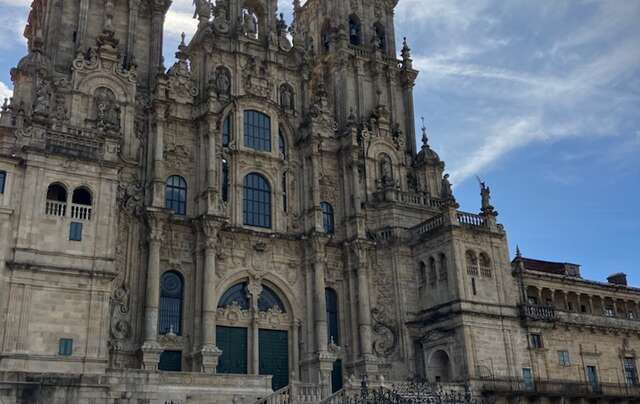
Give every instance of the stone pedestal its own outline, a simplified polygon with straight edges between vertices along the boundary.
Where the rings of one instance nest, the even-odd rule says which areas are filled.
[[[160,359],[160,355],[163,350],[161,346],[155,341],[148,341],[143,344],[141,349],[142,353],[142,359],[143,369],[151,371],[157,371]]]
[[[331,352],[321,352],[317,354],[315,359],[318,372],[318,378],[317,382],[321,385],[322,389],[322,397],[323,399],[331,395],[331,372],[332,372],[334,363],[337,359],[337,355]]]
[[[201,370],[203,373],[212,374],[216,373],[216,371],[222,351],[217,346],[213,345],[204,345],[199,353],[199,358],[201,365]]]

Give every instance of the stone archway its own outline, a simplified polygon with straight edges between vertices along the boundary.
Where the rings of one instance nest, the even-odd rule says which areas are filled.
[[[447,383],[451,382],[451,362],[448,354],[443,350],[437,350],[431,354],[428,364],[427,375],[429,382],[436,383]]]

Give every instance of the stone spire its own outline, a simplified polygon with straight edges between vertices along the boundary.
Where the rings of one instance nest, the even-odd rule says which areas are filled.
[[[426,129],[424,117],[421,117],[422,123],[422,149],[424,150],[429,148],[428,142],[427,129]]]
[[[403,39],[403,46],[401,50],[402,62],[402,67],[405,69],[411,69],[413,68],[412,63],[413,62],[411,58],[411,50],[408,45],[406,36]]]

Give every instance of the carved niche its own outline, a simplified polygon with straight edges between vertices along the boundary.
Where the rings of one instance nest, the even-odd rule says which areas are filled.
[[[96,123],[96,127],[99,131],[107,133],[119,133],[121,126],[121,109],[114,93],[109,89],[105,87],[99,87],[94,94],[94,103]]]

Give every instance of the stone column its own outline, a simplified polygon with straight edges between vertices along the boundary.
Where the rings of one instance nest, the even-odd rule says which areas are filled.
[[[166,109],[167,108],[165,104],[161,102],[156,102],[154,105],[154,113],[155,133],[153,145],[153,164],[152,187],[152,206],[157,207],[164,207],[164,190],[165,184],[164,161],[164,138],[163,140]]]
[[[298,373],[299,365],[299,331],[301,324],[300,320],[295,319],[291,327],[291,332],[292,348],[291,346],[292,354],[292,360],[290,372],[291,376],[291,381],[295,381],[299,380],[299,371]]]
[[[326,301],[325,294],[325,273],[326,259],[321,257],[316,257],[313,264],[314,272],[314,310],[316,345],[316,352],[326,352],[328,347],[327,326]]]
[[[216,316],[217,312],[216,289],[216,253],[218,242],[218,235],[221,228],[221,223],[214,220],[206,218],[202,220],[202,230],[205,241],[204,255],[202,315],[203,333],[201,352],[202,371],[206,373],[215,373],[222,351],[216,345]]]
[[[5,274],[6,270],[6,263],[8,248],[11,236],[11,210],[0,207],[0,326],[4,329],[7,325],[7,312],[6,307],[9,297],[9,283],[7,282],[8,278]],[[0,351],[4,346],[4,332],[0,332]]]
[[[358,322],[361,362],[361,373],[369,375],[377,373],[378,370],[372,352],[372,336],[371,313],[368,278],[368,270],[367,247],[366,242],[360,241],[356,241],[351,245],[352,261],[357,278],[358,302]]]
[[[164,218],[157,212],[147,212],[147,221],[149,229],[148,255],[146,285],[145,304],[144,343],[141,349],[143,353],[143,368],[146,370],[157,370],[161,348],[157,341],[158,331],[158,323],[160,280],[160,254],[161,244],[164,236],[163,231]]]

